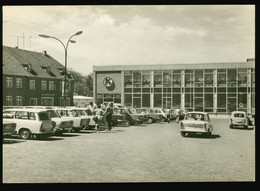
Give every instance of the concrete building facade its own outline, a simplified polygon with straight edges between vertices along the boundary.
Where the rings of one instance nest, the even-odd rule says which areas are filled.
[[[94,74],[93,79],[94,100],[96,103],[109,102],[120,103],[132,108],[152,108],[156,107],[165,108],[179,108],[191,110],[202,111],[210,113],[225,113],[237,110],[246,111],[250,113],[255,113],[255,59],[248,59],[244,62],[224,63],[183,64],[151,65],[131,65],[109,66],[94,66],[93,69]]]

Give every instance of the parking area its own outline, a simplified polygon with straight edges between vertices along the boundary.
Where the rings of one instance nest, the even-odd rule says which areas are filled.
[[[255,129],[230,129],[228,125],[228,118],[219,116],[221,117],[212,117],[213,131],[212,135],[209,137],[198,135],[183,137],[180,135],[178,123],[172,121],[169,123],[164,122],[125,127],[121,126],[114,127],[110,132],[103,129],[100,133],[96,133],[92,130],[83,130],[78,133],[65,133],[60,136],[55,136],[39,140],[35,138],[28,140],[23,140],[18,137],[4,138],[3,143],[3,183],[32,183],[97,182],[184,182],[233,181],[255,181]]]

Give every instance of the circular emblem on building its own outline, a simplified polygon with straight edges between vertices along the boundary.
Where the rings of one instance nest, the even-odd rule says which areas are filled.
[[[103,83],[107,90],[109,91],[113,91],[115,89],[115,85],[114,80],[110,77],[106,77],[105,79],[104,77]]]
[[[113,79],[109,77],[107,77],[103,80],[103,84],[107,87],[111,87],[113,84]]]

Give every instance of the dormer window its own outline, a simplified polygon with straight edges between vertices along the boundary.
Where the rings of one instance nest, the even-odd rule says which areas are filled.
[[[42,66],[43,70],[51,76],[53,77],[57,77],[51,72],[50,67],[51,66]]]
[[[26,70],[30,72],[31,72],[31,68],[32,68],[31,64],[27,64],[23,65]]]
[[[29,72],[34,75],[38,75],[37,74],[32,68],[32,65],[30,64],[25,64],[23,65],[25,69],[25,70]]]

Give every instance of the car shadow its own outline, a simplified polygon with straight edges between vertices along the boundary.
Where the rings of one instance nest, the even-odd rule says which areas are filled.
[[[4,144],[12,144],[26,142],[22,140],[12,140],[8,139],[8,140],[4,138],[2,142]]]
[[[190,134],[184,137],[191,138],[197,138],[210,139],[214,139],[222,137],[221,136],[217,134],[206,135],[197,133],[193,133],[195,134]]]
[[[35,137],[31,138],[31,140],[44,141],[54,141],[65,140],[63,138],[59,138],[55,137],[51,136],[53,137],[47,137],[39,138]]]
[[[254,126],[250,126],[247,128],[239,127],[235,127],[229,129],[236,130],[252,130],[256,127]]]
[[[61,135],[54,135],[56,138],[56,136],[59,137],[70,137],[81,136],[77,134],[63,134]]]

